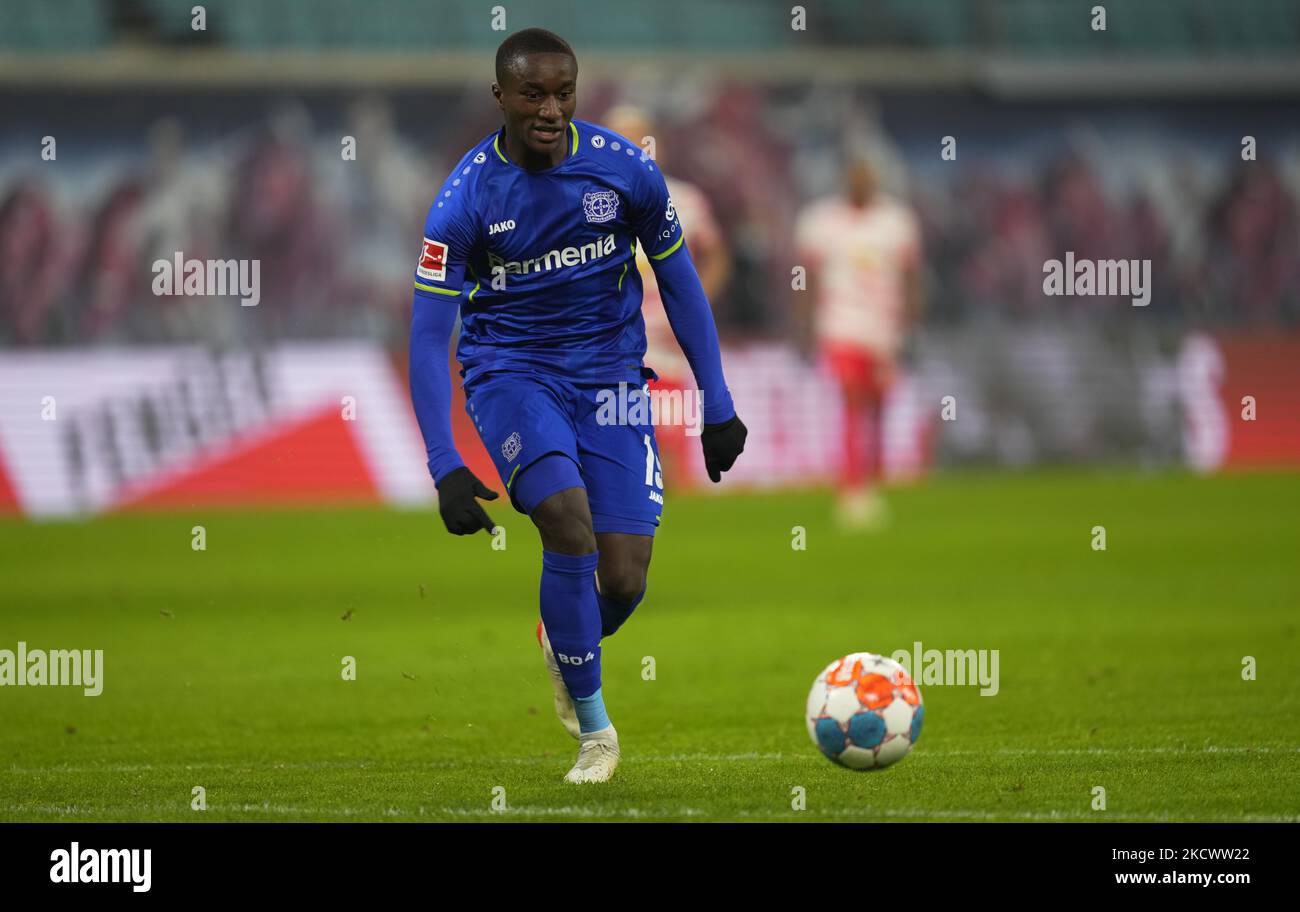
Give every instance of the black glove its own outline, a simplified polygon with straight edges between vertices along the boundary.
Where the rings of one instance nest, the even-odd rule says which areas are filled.
[[[704,424],[701,437],[707,472],[711,480],[716,483],[721,481],[721,473],[730,469],[739,455],[743,452],[748,430],[736,414],[729,420],[720,424]]]
[[[485,486],[468,468],[462,466],[447,474],[436,485],[439,495],[439,511],[448,531],[457,535],[473,534],[481,528],[491,532],[495,525],[476,499],[495,500],[499,495]]]

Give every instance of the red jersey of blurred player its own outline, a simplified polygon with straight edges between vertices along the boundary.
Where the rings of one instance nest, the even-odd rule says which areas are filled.
[[[695,185],[669,176],[656,140],[653,156],[662,173],[697,269],[705,295],[712,302],[725,285],[731,270],[730,255],[707,198]],[[638,248],[636,262],[644,285],[642,310],[647,341],[646,364],[655,370],[660,380],[649,383],[652,390],[667,395],[676,392],[684,396],[692,393],[687,388],[691,371],[671,329],[650,263],[644,252]],[[687,456],[685,426],[679,421],[669,422],[670,410],[661,406],[661,423],[655,427],[664,477],[678,480],[682,478]],[[631,105],[616,105],[604,117],[604,125],[645,148],[647,139],[656,135],[652,122],[644,111]],[[698,409],[685,415],[700,415]]]
[[[813,338],[843,397],[842,456],[839,483],[839,518],[846,526],[858,528],[878,525],[883,519],[883,504],[875,489],[883,453],[882,415],[884,400],[893,380],[905,330],[920,312],[920,240],[917,222],[908,206],[878,191],[874,170],[865,160],[850,160],[845,171],[845,195],[815,201],[801,214],[795,231],[800,261],[808,265],[808,290],[798,298],[807,305]]]

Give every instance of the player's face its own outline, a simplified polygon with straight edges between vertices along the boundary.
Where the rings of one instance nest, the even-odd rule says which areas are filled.
[[[506,133],[538,157],[554,164],[562,160],[568,140],[569,126],[576,108],[576,88],[577,68],[574,59],[565,54],[533,54],[518,59],[494,93],[504,114]]]
[[[848,195],[851,202],[857,206],[865,206],[870,202],[875,192],[875,176],[869,164],[860,160],[849,163],[845,176]]]

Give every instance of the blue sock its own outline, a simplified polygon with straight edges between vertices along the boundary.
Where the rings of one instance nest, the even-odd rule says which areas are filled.
[[[601,689],[598,688],[591,696],[580,698],[574,698],[574,703],[579,722],[581,734],[598,731],[611,725],[604,703]]]
[[[592,582],[599,556],[598,551],[588,555],[574,556],[543,550],[543,565],[540,588],[540,604],[542,620],[558,662],[561,674],[570,695],[575,701],[598,693],[601,684],[600,665],[601,616]]]
[[[643,587],[642,592],[630,603],[617,602],[597,592],[596,596],[602,623],[602,637],[610,636],[619,629],[643,599],[646,591]],[[595,590],[595,581],[593,576],[593,590]]]

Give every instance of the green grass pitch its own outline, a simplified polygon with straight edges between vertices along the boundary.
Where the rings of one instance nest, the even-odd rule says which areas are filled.
[[[888,493],[894,521],[885,533],[846,538],[836,533],[826,492],[669,497],[642,608],[604,648],[605,696],[623,743],[624,761],[612,783],[572,787],[560,781],[576,750],[553,716],[549,685],[534,637],[540,546],[528,521],[497,502],[489,512],[507,527],[506,551],[491,550],[489,537],[448,537],[435,513],[361,509],[247,512],[214,510],[114,517],[73,524],[0,523],[0,647],[104,649],[104,694],[93,699],[67,687],[0,688],[0,821],[369,820],[1101,820],[1300,821],[1300,476],[1260,474],[1212,478],[1108,473],[944,477]],[[926,728],[911,756],[885,771],[859,773],[833,766],[811,746],[801,716],[811,679],[831,660],[850,651],[892,652],[919,640],[929,649],[999,649],[1000,693],[982,698],[977,687],[925,686]],[[207,551],[192,551],[190,528],[206,526]],[[1107,551],[1091,548],[1093,526],[1106,527]],[[357,680],[342,680],[342,657],[356,657]],[[807,550],[792,550],[792,526],[805,527]],[[207,810],[191,810],[193,787],[206,789]],[[1244,656],[1257,661],[1257,680],[1242,680]],[[1106,810],[1092,809],[1096,786],[1105,788]],[[806,810],[794,809],[796,786],[806,790]],[[654,657],[654,680],[643,679],[644,657]]]

